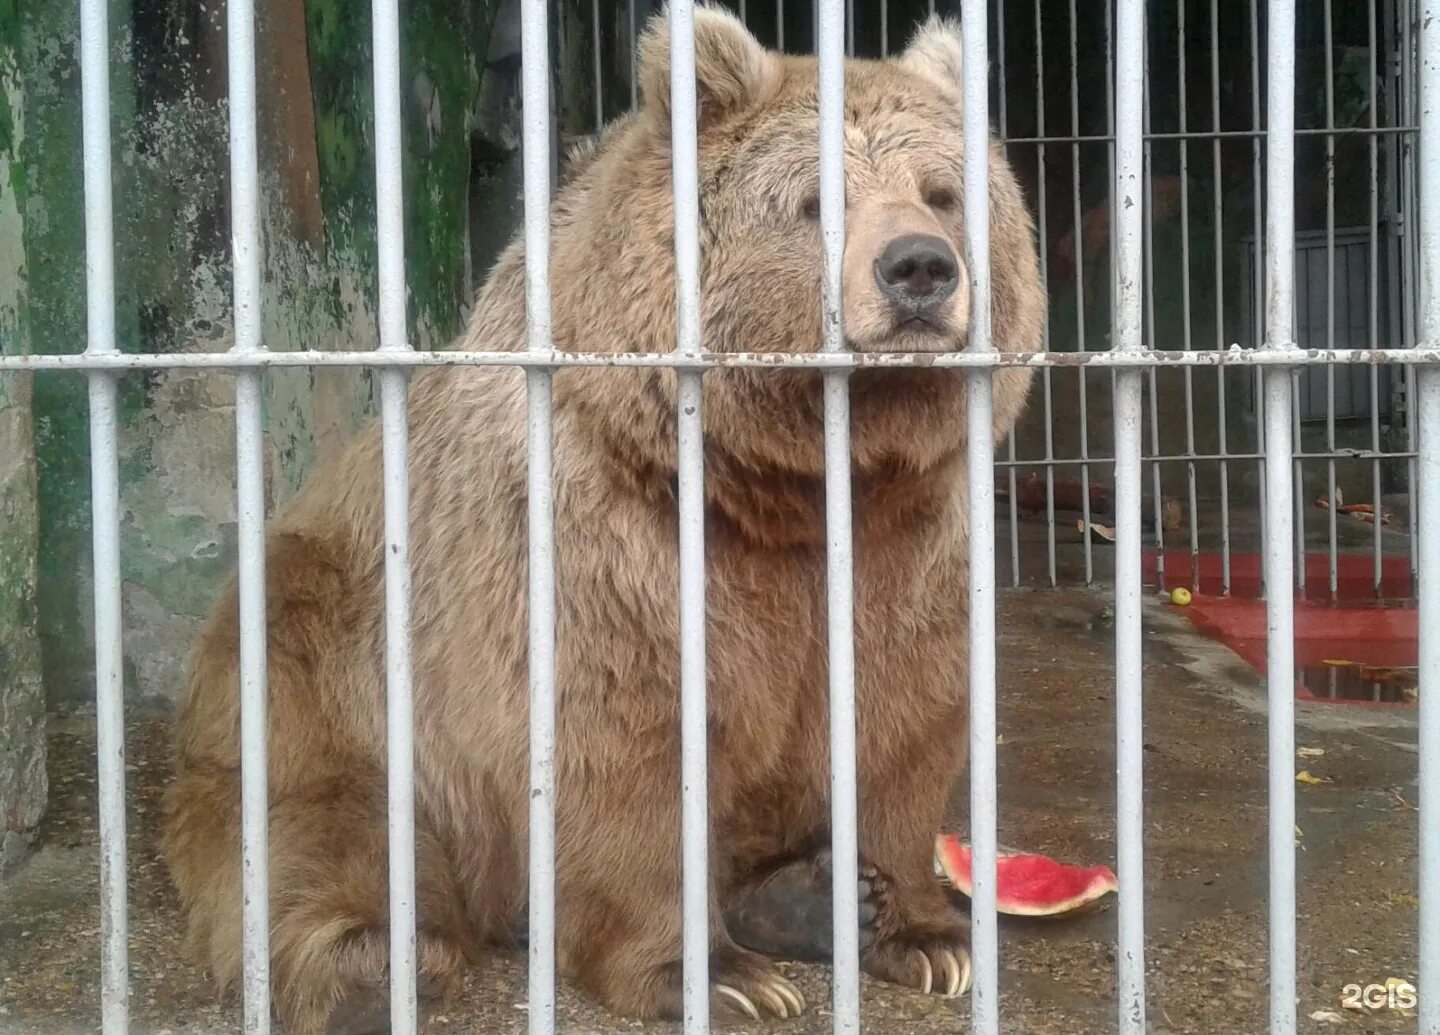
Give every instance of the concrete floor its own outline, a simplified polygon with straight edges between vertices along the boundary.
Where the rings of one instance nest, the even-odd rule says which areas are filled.
[[[1267,1030],[1266,773],[1264,691],[1255,673],[1222,647],[1199,637],[1177,611],[1155,599],[1147,602],[1145,644],[1146,927],[1150,1031],[1243,1034]],[[1332,782],[1297,786],[1300,949],[1298,987],[1301,1031],[1414,1031],[1413,1014],[1341,1009],[1342,987],[1416,976],[1415,709],[1306,704],[1298,708],[1296,744],[1325,752],[1296,762]],[[1007,590],[999,596],[1001,842],[1083,864],[1114,863],[1113,626],[1105,597],[1083,591]],[[58,717],[51,726],[52,804],[36,858],[0,891],[0,1033],[97,1032],[98,946],[93,715]],[[158,796],[167,767],[167,718],[136,715],[129,724],[131,1030],[153,1034],[239,1031],[237,1003],[216,1003],[201,971],[178,956],[181,924],[155,845]],[[1001,921],[1002,1028],[1008,1032],[1082,1035],[1115,1030],[1114,905],[1093,915],[1061,921]],[[447,1003],[427,1032],[517,1035],[525,1030],[524,958],[499,955],[472,973],[461,999]],[[969,1031],[969,1003],[926,998],[866,980],[864,1029],[883,1035]],[[734,1031],[829,1032],[827,970],[794,966],[791,971],[812,1006],[802,1020]],[[562,988],[561,1011],[565,1032],[674,1031],[611,1018]],[[1044,565],[1043,525],[1026,524],[1023,555]],[[951,830],[962,830],[966,787],[956,786]],[[1077,560],[1078,546],[1064,546],[1067,567]]]

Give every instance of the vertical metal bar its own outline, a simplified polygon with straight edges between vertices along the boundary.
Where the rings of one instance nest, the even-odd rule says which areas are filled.
[[[1212,140],[1212,165],[1214,237],[1214,266],[1216,350],[1226,348],[1225,334],[1224,273],[1225,266],[1222,149],[1218,135],[1222,126],[1219,57],[1220,45],[1218,0],[1210,0],[1210,70],[1212,127],[1217,135]],[[1226,371],[1217,368],[1217,438],[1220,478],[1222,595],[1229,595],[1231,557],[1229,491],[1228,437],[1228,417],[1226,405]]]
[[[236,422],[241,755],[243,1024],[246,1035],[266,1035],[270,1026],[270,944],[268,860],[267,656],[265,600],[265,525],[262,404],[263,384],[260,371],[243,371],[236,374]],[[228,68],[235,353],[252,353],[262,348],[259,201],[253,0],[230,0],[227,8]]]
[[[1401,197],[1402,229],[1400,298],[1406,346],[1415,347],[1419,334],[1417,327],[1418,303],[1415,282],[1415,268],[1418,257],[1418,227],[1415,184],[1416,160],[1414,141],[1407,137],[1398,141],[1402,179]],[[1396,6],[1400,40],[1397,66],[1400,125],[1414,125],[1417,105],[1415,94],[1417,76],[1415,46],[1412,34],[1417,8],[1408,0],[1400,0]],[[1407,461],[1409,553],[1412,592],[1418,592],[1419,553],[1418,540],[1417,460],[1412,457]],[[1407,441],[1409,452],[1418,453],[1418,439],[1416,413],[1417,387],[1414,367],[1407,366],[1404,373],[1405,383]]]
[[[529,739],[530,796],[529,827],[529,924],[528,1029],[531,1035],[552,1035],[555,1027],[555,601],[552,460],[552,370],[538,367],[527,370],[527,460]],[[543,356],[553,352],[549,274],[551,173],[550,154],[551,140],[547,0],[522,0],[522,140],[527,350]]]
[[[889,13],[888,0],[880,0],[880,52],[882,59],[889,57]]]
[[[687,1035],[705,1035],[709,1030],[709,857],[705,605],[702,373],[677,372],[677,393],[681,671],[680,687],[681,703],[683,987],[684,1030]],[[693,0],[673,0],[669,8],[674,228],[677,287],[677,353],[695,355],[701,348],[697,90],[695,72]]]
[[[1325,126],[1330,131],[1325,138],[1326,198],[1326,348],[1335,348],[1335,182],[1333,19],[1332,0],[1324,0],[1325,94]],[[1336,499],[1336,474],[1335,389],[1336,371],[1334,365],[1326,365],[1326,451],[1333,455],[1327,459],[1327,528],[1328,590],[1332,600],[1338,591],[1338,529]]]
[[[1053,382],[1050,366],[1041,370],[1044,424],[1047,537],[1047,558],[1049,583],[1053,587],[1058,584],[1056,519],[1054,486],[1055,461],[1053,411]],[[1036,151],[1038,232],[1040,270],[1048,288],[1047,165],[1047,144],[1039,143]],[[1043,139],[1046,135],[1044,76],[1044,51],[1043,14],[1041,0],[1034,0],[1035,36],[1035,69],[1036,135]],[[1047,312],[1042,343],[1045,351],[1050,351],[1052,313]]]
[[[1292,1035],[1296,1030],[1296,934],[1294,754],[1294,659],[1291,453],[1292,374],[1289,368],[1277,367],[1264,370],[1267,521],[1263,534],[1267,595],[1267,685],[1269,709],[1270,997],[1272,1035]],[[1266,250],[1265,349],[1294,350],[1294,196],[1295,0],[1268,0],[1266,199]]]
[[[993,400],[991,370],[967,372],[967,440],[969,475],[970,563],[970,823],[973,849],[972,938],[974,972],[972,1030],[979,1035],[999,1035],[996,863],[997,813],[995,676],[996,672]],[[962,15],[964,108],[964,210],[971,215],[966,220],[967,263],[971,280],[971,305],[968,351],[992,351],[988,170],[989,150],[988,73],[989,59],[987,0],[963,0]]]
[[[834,974],[833,1005],[835,1033],[859,1033],[858,845],[853,594],[853,548],[848,376],[838,371],[824,374],[824,438],[826,485],[828,661],[830,708],[831,818],[832,831]],[[844,76],[843,0],[820,0],[818,7],[820,220],[825,263],[822,320],[822,349],[832,352],[844,350],[842,275],[845,231]]]
[[[1017,457],[1015,431],[1013,427],[1007,432],[1006,443],[1007,458],[1010,462],[1006,470],[1008,485],[1008,512],[1011,578],[1012,586],[1018,587],[1021,583],[1019,536],[1019,518],[1017,494],[1017,468],[1014,462]],[[1008,135],[1008,110],[1005,25],[1006,13],[1004,0],[996,0],[996,13],[999,91],[998,89],[998,117],[1000,138],[1003,142]]]
[[[1186,0],[1178,0],[1177,6],[1179,31],[1177,87],[1179,101],[1180,163],[1180,198],[1183,347],[1187,352],[1193,348],[1192,329],[1189,185],[1189,142],[1184,135],[1188,132]],[[1186,463],[1192,588],[1199,589],[1199,551],[1197,466],[1192,458]],[[1192,457],[1196,455],[1193,369],[1186,367],[1183,374],[1186,429],[1186,453]],[[1161,521],[1161,503],[1157,489],[1156,516],[1157,528]],[[1216,193],[1221,187],[1217,181]],[[1221,261],[1217,253],[1215,262]]]
[[[1420,897],[1418,989],[1440,988],[1440,714],[1440,579],[1435,573],[1440,564],[1440,370],[1427,366],[1416,371],[1415,415],[1418,434],[1417,478],[1412,491],[1418,496],[1419,606],[1419,893]],[[1440,2],[1424,0],[1418,13],[1418,151],[1419,345],[1428,348],[1440,347]],[[1440,999],[1422,994],[1419,1004],[1419,1035],[1440,1035]]]
[[[1378,68],[1375,0],[1368,0],[1367,8],[1369,73],[1368,78],[1368,147],[1370,190],[1368,277],[1368,347],[1379,348],[1379,240]],[[1381,450],[1379,395],[1379,367],[1373,365],[1369,372],[1371,448],[1375,455],[1372,461],[1372,502],[1375,509],[1375,519],[1372,523],[1372,547],[1374,592],[1377,598],[1382,595],[1383,565],[1382,522],[1379,518],[1382,510],[1382,472],[1378,455]]]
[[[785,25],[784,0],[776,0],[776,27],[777,31],[776,50],[783,52],[785,48]]]
[[[1074,278],[1076,297],[1076,342],[1078,351],[1086,352],[1086,313],[1084,301],[1084,244],[1081,181],[1081,149],[1078,142],[1071,142],[1074,249]],[[1094,571],[1092,544],[1089,529],[1091,518],[1089,481],[1090,477],[1089,458],[1087,371],[1081,366],[1075,371],[1078,379],[1080,466],[1082,496],[1081,507],[1085,531],[1082,537],[1086,585],[1093,583]],[[1069,0],[1070,99],[1071,133],[1076,137],[1080,136],[1076,0]]]
[[[1138,369],[1117,370],[1115,398],[1116,512],[1117,866],[1120,889],[1117,962],[1119,1030],[1126,1035],[1139,1035],[1145,1031],[1145,957],[1143,900],[1143,672],[1141,618],[1141,442],[1144,372]],[[1117,7],[1115,142],[1116,146],[1114,299],[1116,304],[1115,349],[1134,352],[1144,348],[1142,333],[1142,207],[1146,202],[1141,179],[1143,164],[1141,131],[1145,73],[1144,0],[1119,0]]]
[[[1143,198],[1142,214],[1144,231],[1143,245],[1144,275],[1142,340],[1148,340],[1152,349],[1158,332],[1155,314],[1154,266],[1154,231],[1153,146],[1148,139],[1143,142]],[[1156,578],[1158,589],[1166,589],[1165,538],[1162,517],[1162,463],[1155,462],[1150,465],[1152,481],[1152,502],[1155,527],[1157,565]],[[1161,455],[1161,447],[1157,373],[1153,367],[1145,372],[1148,385],[1148,420],[1152,455]],[[1143,69],[1143,132],[1147,137],[1151,130],[1150,69],[1147,52]],[[1119,315],[1113,283],[1111,294],[1112,328],[1117,336],[1120,332],[1118,325]],[[1114,133],[1113,97],[1107,105],[1107,133]],[[1114,169],[1112,162],[1110,185],[1113,207],[1116,188]],[[1107,74],[1110,62],[1107,56]]]
[[[1295,584],[1300,597],[1305,599],[1307,584],[1306,561],[1306,530],[1305,525],[1303,491],[1292,490],[1293,516],[1293,548],[1295,555]],[[1292,444],[1296,447],[1303,445],[1302,428],[1300,418],[1300,398],[1299,393],[1301,370],[1291,370],[1292,392],[1291,418],[1292,422]],[[1302,462],[1297,456],[1292,463],[1292,486],[1303,489],[1303,477]],[[1292,448],[1292,455],[1303,450]]]
[[[1253,268],[1251,273],[1253,310],[1256,319],[1260,319],[1265,297],[1263,268],[1265,251],[1263,224],[1264,219],[1262,157],[1264,127],[1261,118],[1262,82],[1260,68],[1261,39],[1258,0],[1249,0],[1249,24],[1251,72],[1251,125],[1256,134],[1251,143],[1252,153]],[[1265,394],[1263,384],[1263,371],[1258,368],[1254,371],[1254,404],[1256,423],[1256,452],[1263,452]],[[1262,490],[1258,497],[1261,534],[1263,539],[1267,510],[1267,494]],[[1263,458],[1257,461],[1257,474],[1264,485],[1266,464]],[[1263,337],[1263,328],[1252,326],[1252,334],[1257,342]],[[1261,588],[1264,593],[1267,577],[1262,566]]]
[[[411,660],[407,376],[401,369],[380,371],[383,484],[384,497],[388,825],[390,940],[391,1029],[397,1035],[413,1035],[418,1030],[415,878],[413,704]],[[373,0],[373,37],[380,350],[408,351],[403,211],[398,0]]]
[[[638,27],[636,21],[636,0],[626,0],[627,22],[629,29],[629,54],[630,106],[632,111],[638,108],[639,97],[638,87],[637,47]],[[744,4],[742,0],[741,9],[743,18]]]
[[[592,41],[593,53],[593,79],[595,131],[597,138],[603,129],[605,120],[604,113],[604,95],[601,30],[601,15],[600,0],[591,0]]]
[[[117,408],[118,374],[97,371],[89,374],[97,732],[97,778],[100,838],[101,940],[101,1010],[104,1035],[124,1035],[128,1030],[128,923],[126,869],[125,754],[119,519]],[[86,251],[87,355],[116,353],[114,320],[115,303],[107,4],[104,0],[83,0],[80,11],[83,160]]]

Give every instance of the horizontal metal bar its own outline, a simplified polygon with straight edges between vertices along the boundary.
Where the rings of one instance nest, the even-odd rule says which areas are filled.
[[[1268,133],[1266,129],[1249,128],[1232,130],[1197,129],[1184,131],[1150,132],[1142,134],[1142,140],[1149,142],[1170,141],[1174,142],[1223,140],[1228,139],[1242,140],[1265,139]],[[1419,127],[1410,125],[1372,127],[1367,125],[1351,127],[1328,127],[1297,129],[1293,135],[1297,137],[1318,137],[1411,135],[1418,134]],[[1004,138],[1003,142],[1008,145],[1029,144],[1068,144],[1109,143],[1115,140],[1114,133],[1092,134],[1015,136]]]
[[[1426,367],[1440,365],[1440,347],[1396,349],[1244,349],[1234,346],[1227,350],[1119,352],[1038,352],[864,353],[848,352],[799,354],[741,353],[606,353],[533,350],[524,352],[428,351],[269,352],[250,355],[230,353],[136,354],[116,353],[37,354],[0,356],[0,372],[200,369],[233,370],[320,367],[371,368],[457,366],[488,366],[557,369],[565,367],[671,368],[679,370],[753,368],[812,370],[1021,367],[1044,368],[1254,367],[1283,366],[1304,367],[1331,364],[1366,364]]]

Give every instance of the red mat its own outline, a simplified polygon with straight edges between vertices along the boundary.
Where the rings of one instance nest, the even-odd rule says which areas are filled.
[[[1411,602],[1356,604],[1321,604],[1297,599],[1295,606],[1295,660],[1299,698],[1351,704],[1410,704],[1407,693],[1415,684],[1411,671],[1418,663],[1418,613]],[[1266,610],[1264,601],[1196,595],[1189,606],[1182,609],[1198,629],[1225,644],[1260,674],[1266,670]]]
[[[1341,601],[1373,602],[1377,598],[1373,555],[1367,552],[1337,555],[1337,599]],[[1146,550],[1143,557],[1144,573],[1149,583],[1167,588],[1192,585],[1192,559],[1188,550],[1168,550],[1157,557],[1157,551]],[[1230,556],[1230,597],[1258,599],[1261,589],[1262,560],[1259,553],[1232,552]],[[1409,599],[1413,590],[1408,556],[1391,554],[1382,557],[1380,597]],[[1311,552],[1305,556],[1306,598],[1313,600],[1329,600],[1329,561],[1327,552]],[[1194,561],[1200,592],[1217,597],[1224,593],[1222,556],[1215,551],[1198,554]]]

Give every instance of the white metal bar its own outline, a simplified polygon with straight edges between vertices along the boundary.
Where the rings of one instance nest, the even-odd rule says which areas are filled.
[[[243,1028],[248,1035],[266,1035],[270,1027],[270,949],[268,845],[267,658],[265,599],[265,533],[263,408],[263,371],[253,369],[236,375],[236,432],[241,755]],[[253,0],[230,0],[227,11],[234,314],[234,352],[246,354],[262,349],[258,167]]]
[[[1375,0],[1368,0],[1367,11],[1368,39],[1368,76],[1367,97],[1368,119],[1369,200],[1368,303],[1368,346],[1379,346],[1380,299],[1379,295],[1380,209],[1379,186],[1379,98],[1376,10]],[[1383,574],[1383,522],[1378,519],[1382,504],[1382,475],[1379,457],[1371,461],[1372,502],[1378,518],[1372,522],[1372,568],[1375,597],[1382,596]],[[1372,451],[1379,453],[1381,447],[1379,385],[1379,369],[1369,371],[1370,421]]]
[[[1264,292],[1264,216],[1262,164],[1263,137],[1269,131],[1261,124],[1262,87],[1260,56],[1262,47],[1259,0],[1248,0],[1251,86],[1251,139],[1252,205],[1254,255],[1251,288],[1254,304],[1251,311],[1258,313],[1263,304]],[[1256,370],[1253,384],[1256,425],[1255,447],[1258,452],[1264,450],[1264,396],[1262,374]],[[1259,523],[1263,542],[1267,508],[1266,492],[1260,492],[1258,499]],[[1256,473],[1262,485],[1265,480],[1265,463],[1261,459],[1256,466]],[[1251,327],[1252,338],[1258,343],[1263,335],[1263,328]],[[1265,592],[1266,576],[1262,567],[1261,592]]]
[[[1415,283],[1419,233],[1417,215],[1414,140],[1402,140],[1399,146],[1401,187],[1398,203],[1402,212],[1400,302],[1404,329],[1403,344],[1414,348],[1418,343],[1418,293]],[[1399,30],[1399,49],[1395,57],[1397,65],[1398,123],[1405,126],[1412,122],[1416,108],[1417,57],[1413,35],[1416,6],[1409,0],[1400,0],[1393,6]],[[1408,497],[1409,554],[1412,592],[1418,592],[1418,494],[1413,488],[1419,484],[1416,460],[1407,462],[1408,485],[1412,487]],[[1418,446],[1415,405],[1418,392],[1414,369],[1406,367],[1405,371],[1406,427],[1408,449],[1413,452]]]
[[[1117,961],[1119,1030],[1126,1035],[1141,1035],[1145,1030],[1145,976],[1143,846],[1143,697],[1141,533],[1142,472],[1140,462],[1145,372],[1137,369],[1116,372],[1114,412],[1116,460],[1116,545],[1117,873],[1120,888]],[[1114,285],[1116,319],[1114,345],[1116,351],[1143,352],[1142,296],[1144,212],[1148,201],[1142,183],[1144,156],[1141,134],[1145,85],[1145,0],[1117,0]]]
[[[705,599],[702,371],[678,373],[677,398],[679,527],[680,661],[683,905],[683,1002],[685,1035],[705,1035],[709,1030],[709,859]],[[673,0],[669,8],[674,230],[677,285],[677,352],[693,355],[701,349],[697,91],[695,87],[694,0]]]
[[[1270,982],[1271,1035],[1290,1035],[1296,1031],[1296,933],[1294,753],[1294,587],[1292,451],[1292,372],[1282,366],[1264,370],[1266,479],[1267,510],[1263,543],[1267,614],[1267,684],[1269,712]],[[1294,131],[1295,93],[1295,0],[1268,0],[1266,197],[1265,214],[1265,349],[1275,355],[1294,352]]]
[[[629,60],[630,105],[631,110],[637,109],[639,97],[638,88],[638,50],[637,45],[638,27],[636,21],[636,0],[626,0],[626,11],[629,36],[628,52]],[[744,18],[744,4],[742,0],[741,7],[741,17]]]
[[[979,1035],[999,1035],[999,952],[996,901],[997,788],[996,782],[994,461],[992,377],[985,371],[974,371],[967,378],[967,451],[969,472],[970,649],[969,682],[970,823],[973,858],[971,909],[973,965],[972,1030]],[[964,185],[967,261],[971,285],[971,309],[967,352],[978,353],[992,351],[989,201],[988,13],[986,0],[964,0],[962,7],[963,70]]]
[[[1187,68],[1186,0],[1179,0],[1176,7],[1179,33],[1177,49],[1177,93],[1179,104],[1178,130],[1181,135],[1179,146],[1180,203],[1183,346],[1187,351],[1193,348],[1191,290],[1191,250],[1189,168],[1189,136],[1187,93]],[[1186,467],[1191,587],[1198,590],[1199,578],[1199,538],[1197,468],[1193,462]],[[1193,369],[1184,370],[1184,391],[1186,434],[1186,450],[1192,454],[1196,453],[1195,415]],[[1157,536],[1163,535],[1163,501],[1157,482],[1154,505]],[[1155,395],[1155,382],[1152,377],[1151,388]]]
[[[1419,606],[1419,899],[1419,1035],[1440,1035],[1440,998],[1425,991],[1440,988],[1440,713],[1440,577],[1435,576],[1440,563],[1440,370],[1416,371],[1415,415],[1418,435],[1417,477],[1413,490],[1418,497]],[[1418,108],[1422,131],[1418,141],[1419,261],[1418,345],[1431,349],[1440,343],[1440,2],[1423,0],[1415,23],[1418,36]]]
[[[1084,261],[1084,221],[1081,186],[1081,148],[1076,141],[1071,146],[1072,178],[1073,245],[1076,333],[1076,349],[1083,353],[1087,349]],[[1077,0],[1069,0],[1070,122],[1072,134],[1078,138],[1080,134]],[[1091,536],[1088,531],[1091,520],[1090,487],[1090,465],[1086,463],[1081,465],[1082,519],[1087,530],[1082,539],[1086,586],[1094,581],[1094,563]],[[1081,458],[1089,461],[1088,377],[1083,369],[1077,372],[1079,449]]]
[[[414,756],[409,535],[408,426],[405,370],[395,369],[380,372],[384,510],[387,739],[387,785],[391,1030],[396,1035],[414,1035],[418,1030],[414,807]],[[372,0],[380,348],[384,351],[408,351],[402,177],[402,134],[400,96],[400,38],[398,0]]]
[[[847,374],[836,370],[824,376],[823,409],[825,463],[828,653],[833,885],[833,1031],[839,1035],[858,1035],[860,1024],[858,873],[858,805],[856,752],[853,551],[849,382]],[[846,351],[843,326],[842,277],[845,232],[845,0],[818,0],[818,47],[820,221],[824,255],[821,351],[832,355]]]
[[[104,1035],[124,1035],[128,1030],[128,922],[126,872],[125,757],[117,416],[117,376],[97,371],[89,377],[97,731],[97,781],[100,837],[101,941],[101,1016]],[[105,0],[81,0],[80,29],[87,322],[86,360],[117,353],[114,322],[114,263],[107,5]]]
[[[1056,524],[1054,487],[1055,459],[1053,411],[1053,379],[1049,367],[1041,371],[1042,385],[1046,498],[1047,574],[1051,587],[1058,585]],[[1048,288],[1047,166],[1048,144],[1041,142],[1036,145],[1038,235],[1039,263],[1043,278]],[[1036,136],[1046,137],[1046,100],[1044,80],[1044,40],[1042,0],[1034,0]],[[1042,346],[1045,354],[1050,352],[1052,314],[1047,312],[1043,333]]]
[[[1151,130],[1150,64],[1146,53],[1142,72],[1143,94],[1142,130],[1144,183],[1143,188],[1144,268],[1142,342],[1153,344],[1158,335],[1155,310],[1154,267],[1155,263],[1153,145],[1147,138]],[[1167,586],[1166,550],[1163,520],[1163,465],[1157,462],[1150,465],[1155,533],[1156,585],[1162,592]],[[1161,453],[1159,393],[1156,372],[1153,367],[1145,372],[1148,386],[1148,423],[1151,454]],[[1120,316],[1116,291],[1112,283],[1111,298],[1111,325],[1115,330],[1117,348]],[[1107,89],[1107,130],[1113,132],[1113,91]],[[1113,212],[1117,193],[1113,152],[1109,187]],[[1117,430],[1119,413],[1112,413]],[[1107,76],[1109,69],[1108,53],[1110,49],[1107,44]],[[1111,272],[1118,277],[1118,266]],[[1112,387],[1119,391],[1118,383]]]
[[[1333,347],[1335,338],[1335,231],[1336,211],[1335,138],[1333,134],[1325,137],[1326,203],[1326,347]],[[1336,597],[1338,589],[1338,508],[1336,504],[1336,465],[1333,458],[1327,461],[1326,473],[1328,590],[1332,600]],[[1331,0],[1324,0],[1325,80],[1325,124],[1329,130],[1335,126],[1334,101],[1333,13]],[[1335,366],[1326,367],[1326,448],[1333,453],[1336,441],[1335,414]]]
[[[1233,346],[1226,350],[1148,351],[1141,356],[1113,351],[1015,353],[1006,351],[937,353],[701,353],[695,357],[666,353],[635,353],[538,350],[517,352],[452,350],[434,351],[263,351],[246,356],[228,352],[196,353],[55,353],[0,356],[0,372],[69,371],[73,372],[189,369],[230,370],[317,368],[366,368],[383,369],[446,366],[487,366],[545,370],[572,366],[621,368],[829,370],[962,368],[967,369],[1022,367],[1041,369],[1089,367],[1100,369],[1167,367],[1286,367],[1334,364],[1427,367],[1440,365],[1440,348],[1346,349],[1308,349],[1282,354]],[[1097,464],[1104,458],[1057,458],[1054,463]]]
[[[1220,138],[1221,122],[1219,7],[1218,0],[1210,0],[1210,78],[1213,132],[1217,135],[1212,138],[1212,184],[1223,183],[1222,155]],[[1222,595],[1228,595],[1230,587],[1230,551],[1229,463],[1223,458],[1219,464],[1221,523],[1221,573]],[[1214,264],[1216,348],[1223,348],[1225,325],[1224,263],[1217,260]],[[1224,371],[1217,371],[1217,446],[1222,457],[1228,453],[1228,441],[1226,399],[1226,377]],[[1216,257],[1225,255],[1223,190],[1212,190],[1215,247],[1213,253]]]
[[[530,777],[528,1030],[533,1035],[552,1035],[555,1028],[555,595],[552,460],[552,367],[543,364],[527,366],[527,457],[529,732]],[[553,351],[549,273],[551,174],[551,129],[547,0],[522,0],[522,132],[527,358],[545,360]]]
[[[1017,477],[1016,470],[1017,452],[1015,431],[1013,427],[1006,434],[1006,457],[1010,464],[1007,472],[1008,486],[1008,533],[1010,548],[1011,585],[1019,588],[1021,581],[1019,517],[1017,494]],[[1006,65],[1006,41],[1005,36],[1006,12],[1004,0],[996,0],[996,11],[998,74],[998,111],[999,137],[1003,142],[1008,132],[1008,79]]]

